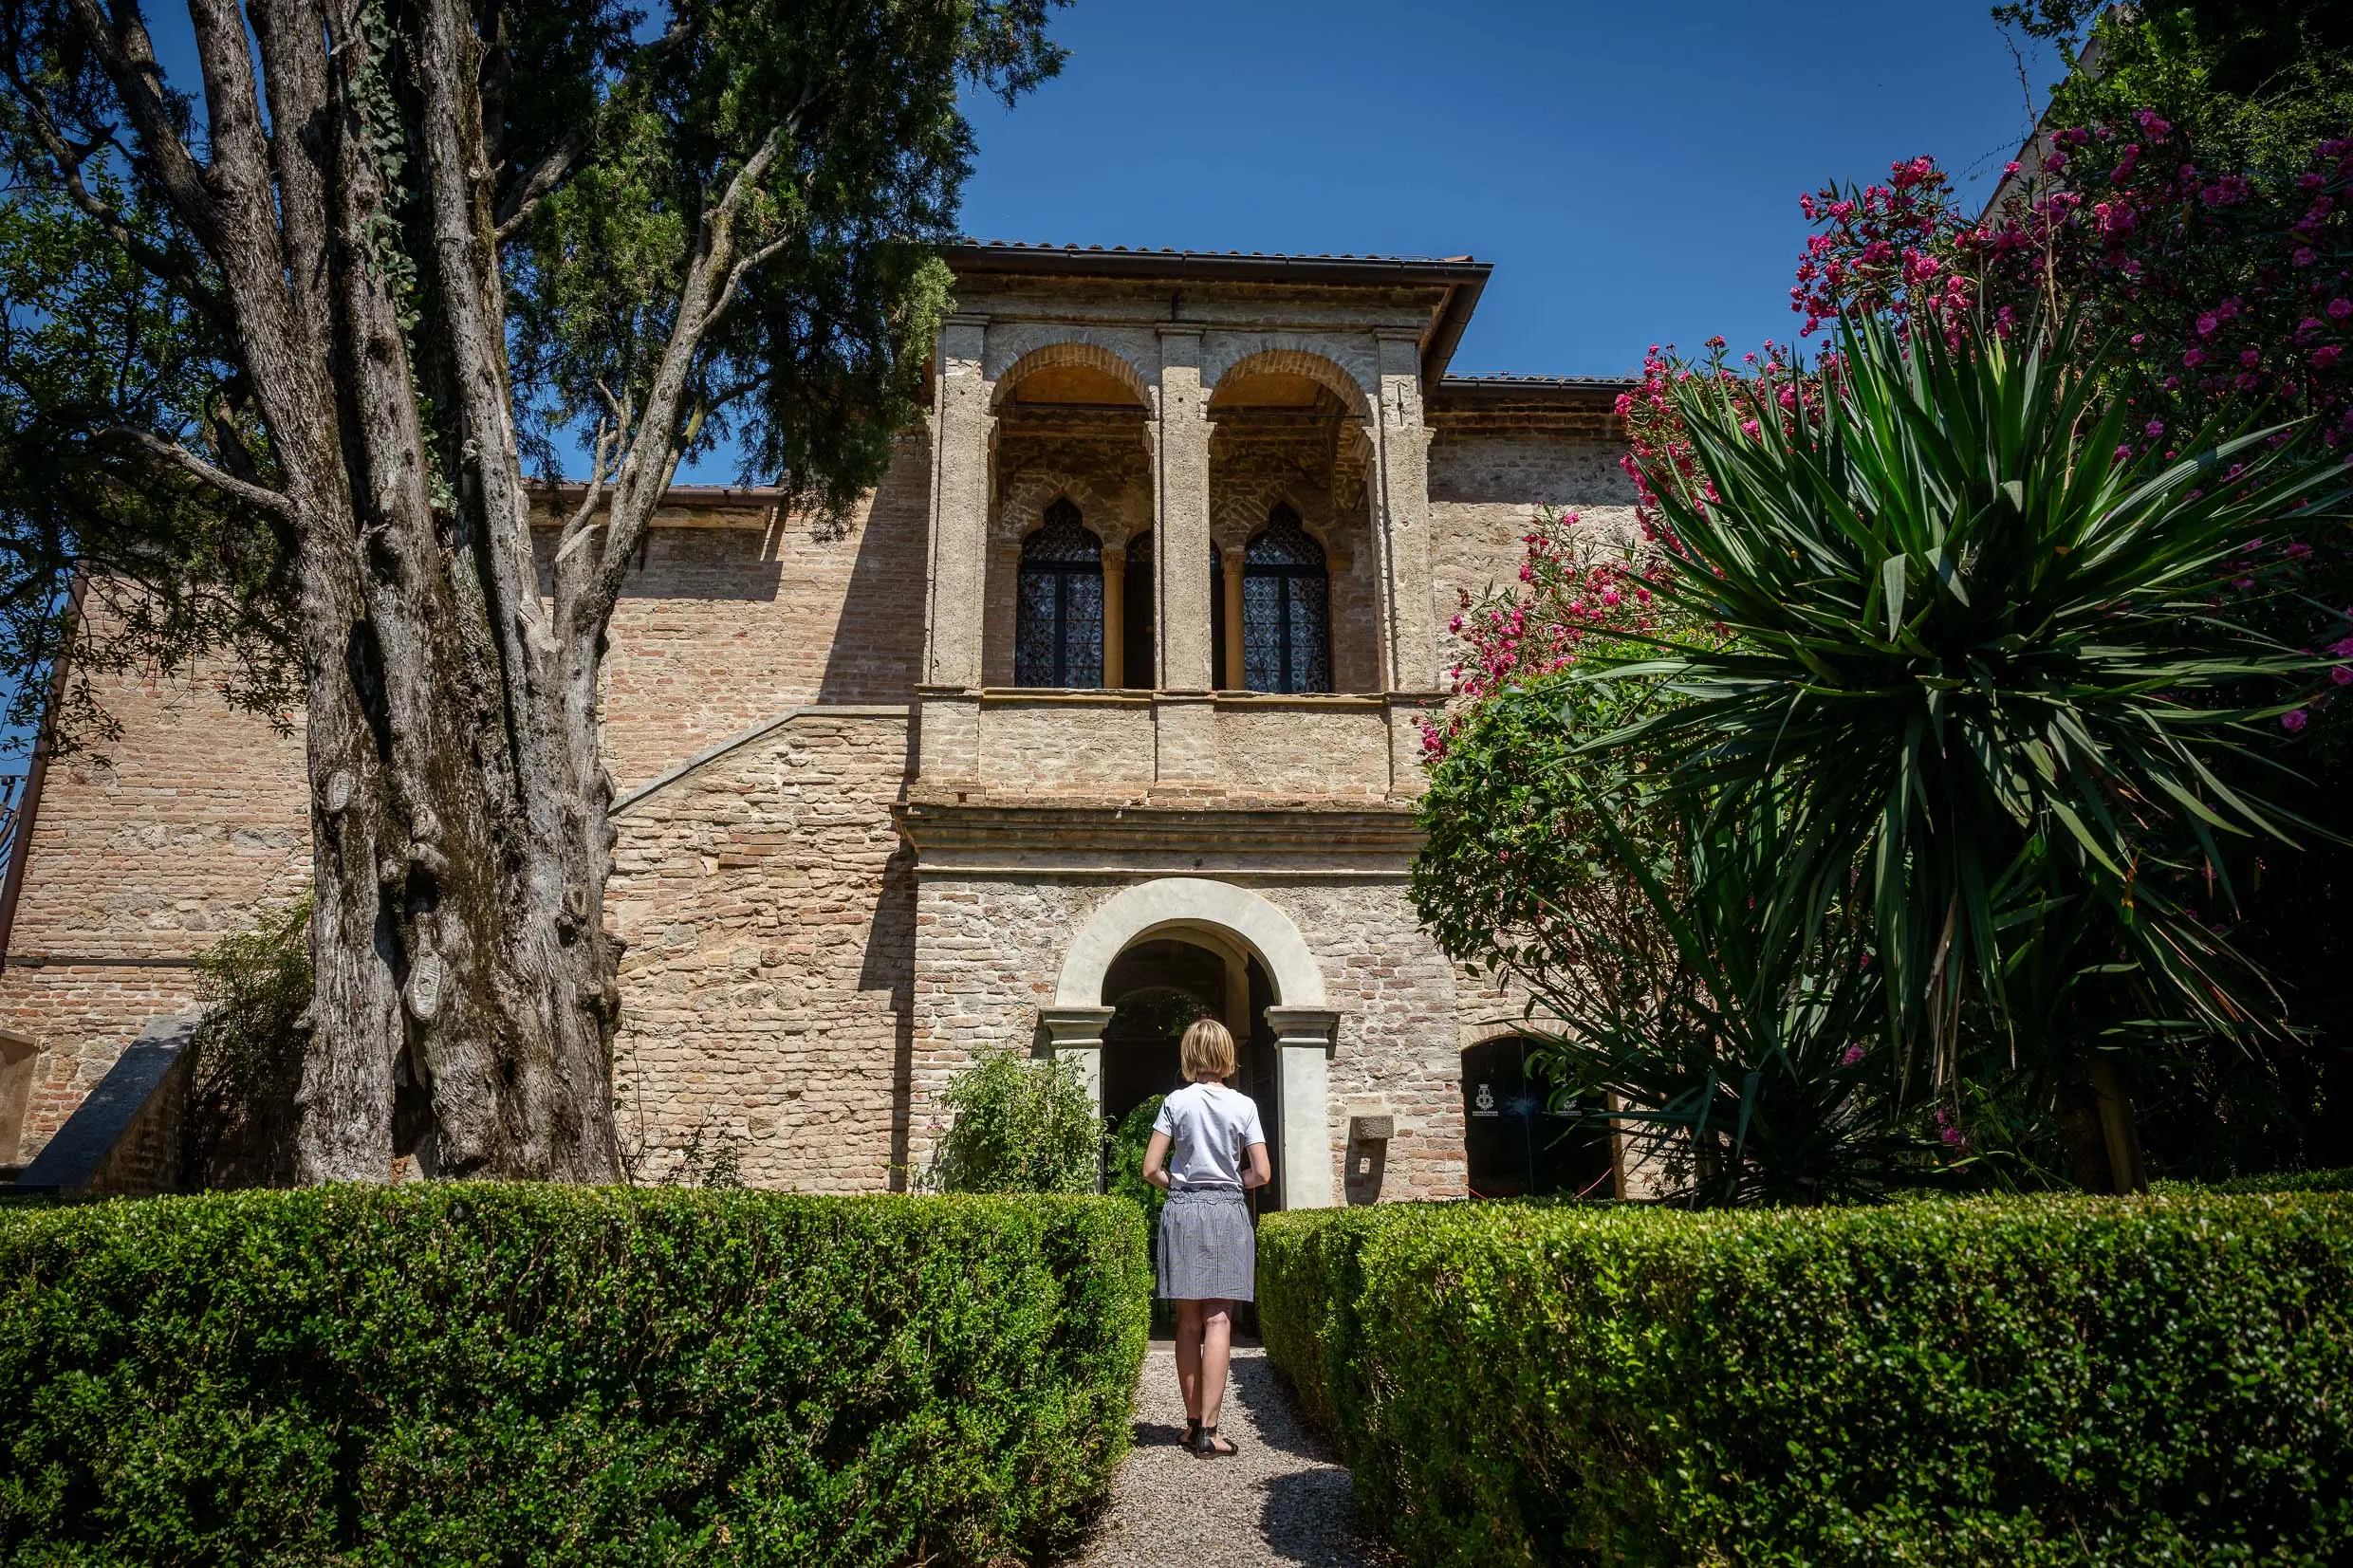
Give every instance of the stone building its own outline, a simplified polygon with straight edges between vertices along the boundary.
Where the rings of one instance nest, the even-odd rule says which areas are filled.
[[[1241,1081],[1265,1109],[1284,1206],[1504,1191],[1572,1155],[1534,1151],[1506,1002],[1460,976],[1417,926],[1406,895],[1422,723],[1443,708],[1459,596],[1510,577],[1537,508],[1566,506],[1603,522],[1629,507],[1608,381],[1449,376],[1448,363],[1490,271],[1481,262],[970,245],[952,252],[957,304],[939,336],[931,418],[905,436],[887,480],[843,523],[784,515],[761,491],[680,486],[658,522],[614,621],[604,712],[621,845],[606,913],[627,945],[616,1080],[631,1157],[657,1171],[695,1136],[733,1147],[749,1182],[817,1190],[895,1187],[930,1157],[942,1085],[981,1048],[1005,1045],[1075,1059],[1112,1115],[1174,1083],[1174,1030],[1207,1010],[1247,1041]],[[10,902],[0,1005],[0,1162],[33,1156],[151,1018],[190,1005],[193,953],[302,889],[308,867],[300,738],[227,709],[202,676],[114,684],[120,739],[47,771]]]

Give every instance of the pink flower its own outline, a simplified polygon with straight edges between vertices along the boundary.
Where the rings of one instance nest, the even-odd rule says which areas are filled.
[[[2341,686],[2353,684],[2353,667],[2340,664],[2330,667],[2329,677],[2332,683]]]
[[[1865,1048],[1860,1043],[1853,1043],[1848,1046],[1842,1057],[1841,1066],[1852,1067],[1865,1057]]]
[[[2308,722],[2308,710],[2301,708],[2284,714],[2281,721],[2284,728],[2291,733],[2298,733],[2305,729]]]
[[[2339,297],[2330,301],[2325,307],[2325,314],[2332,320],[2341,322],[2353,315],[2353,299]]]
[[[2313,350],[2309,358],[2311,364],[2317,369],[2325,370],[2334,366],[2343,355],[2342,346],[2335,344],[2328,344]]]
[[[2300,268],[2312,267],[2317,259],[2316,253],[2311,247],[2298,247],[2291,255],[2292,265]]]

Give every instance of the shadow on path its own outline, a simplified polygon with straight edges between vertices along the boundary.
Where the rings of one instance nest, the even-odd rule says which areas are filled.
[[[1148,1347],[1139,1381],[1134,1448],[1114,1481],[1114,1498],[1074,1568],[1260,1568],[1264,1565],[1302,1565],[1306,1568],[1383,1568],[1394,1559],[1357,1534],[1351,1478],[1322,1440],[1307,1429],[1259,1347],[1237,1347],[1220,1428],[1239,1449],[1232,1457],[1204,1461],[1180,1446],[1183,1417],[1172,1345],[1162,1340]]]

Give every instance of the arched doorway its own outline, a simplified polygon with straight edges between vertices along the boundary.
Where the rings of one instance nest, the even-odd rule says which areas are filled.
[[[1338,1015],[1327,1007],[1320,968],[1291,919],[1260,894],[1207,877],[1163,877],[1128,887],[1102,903],[1075,936],[1064,960],[1054,1004],[1041,1008],[1041,1023],[1056,1054],[1076,1063],[1106,1115],[1120,1115],[1176,1083],[1176,1018],[1196,1005],[1227,1022],[1238,1044],[1236,1085],[1258,1101],[1276,1177],[1260,1207],[1325,1207],[1333,1201],[1337,1146],[1327,1094],[1326,1060],[1335,1047]]]
[[[1227,1024],[1237,1043],[1237,1070],[1231,1086],[1255,1100],[1271,1150],[1281,1148],[1281,1103],[1276,1038],[1265,1016],[1274,997],[1264,966],[1244,949],[1213,932],[1142,938],[1121,952],[1105,972],[1102,1003],[1112,1010],[1101,1036],[1101,1086],[1102,1113],[1116,1128],[1138,1107],[1182,1085],[1178,1045],[1185,1029],[1196,1019],[1213,1016]],[[1259,1208],[1281,1208],[1279,1161],[1274,1183],[1258,1194]]]
[[[1508,1035],[1473,1045],[1462,1053],[1462,1084],[1469,1186],[1474,1198],[1498,1198],[1544,1196],[1608,1195],[1613,1169],[1608,1133],[1601,1122],[1578,1120],[1575,1107],[1551,1108],[1546,1088],[1530,1068],[1529,1052],[1538,1042],[1521,1035]]]

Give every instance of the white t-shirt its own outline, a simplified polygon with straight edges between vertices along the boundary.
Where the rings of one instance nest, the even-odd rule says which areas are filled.
[[[1214,1081],[1194,1083],[1167,1095],[1153,1129],[1172,1139],[1167,1167],[1172,1191],[1196,1187],[1242,1190],[1249,1146],[1266,1142],[1257,1107],[1249,1097]]]

